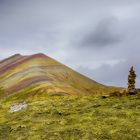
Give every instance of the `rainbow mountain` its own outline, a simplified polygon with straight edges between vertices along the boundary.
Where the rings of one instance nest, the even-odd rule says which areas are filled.
[[[49,57],[44,54],[38,53],[39,54],[29,55],[23,56],[19,54],[16,54],[8,58],[1,61],[0,62],[0,87],[3,89],[4,93],[0,95],[2,97],[7,97],[11,96],[20,97],[26,97],[44,95],[54,96],[73,95],[101,95],[108,94],[113,91],[117,89],[116,88],[107,86],[100,84],[95,81],[90,79],[85,76],[82,75],[68,67]]]

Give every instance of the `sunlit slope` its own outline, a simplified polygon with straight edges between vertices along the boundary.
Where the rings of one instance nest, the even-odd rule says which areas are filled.
[[[34,96],[33,98],[29,98],[17,100],[0,101],[0,140],[140,140],[140,95],[135,95],[133,96],[126,96],[119,98],[111,97],[104,99],[100,97],[86,96],[68,96],[60,97]],[[13,113],[9,113],[9,108],[15,103],[23,103],[23,102],[27,104],[27,108]]]
[[[13,56],[0,62],[0,84],[4,89],[5,91],[4,96],[11,95],[17,93],[21,93],[29,96],[30,95],[42,94],[55,95],[80,95],[99,94],[107,94],[115,90],[115,88],[102,85],[78,73],[74,71],[66,66],[47,56],[43,54],[37,54],[28,56],[24,56],[17,54]]]

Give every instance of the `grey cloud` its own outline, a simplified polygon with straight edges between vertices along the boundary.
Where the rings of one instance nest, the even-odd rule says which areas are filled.
[[[119,21],[118,22],[117,18],[113,17],[110,17],[103,19],[93,28],[90,27],[91,31],[90,29],[89,33],[84,34],[82,38],[79,41],[79,45],[77,42],[77,45],[85,47],[103,47],[111,45],[120,43],[123,39],[124,38],[122,34],[121,35],[121,30],[119,28],[117,24]]]
[[[140,48],[140,31],[139,27],[140,23],[140,1],[136,0],[105,0],[67,0],[19,0],[0,0],[0,53],[0,59],[16,53],[29,54],[40,52],[45,53],[76,70],[79,66],[83,67],[78,71],[83,72],[88,76],[96,80],[105,84],[109,84],[118,85],[118,83],[122,84],[126,76],[126,72],[131,64],[135,64],[137,69],[140,58],[139,56]],[[128,63],[121,62],[118,66],[119,70],[115,64],[121,60],[126,60]],[[114,67],[109,66],[114,63]],[[106,68],[106,73],[102,70]],[[124,76],[123,80],[120,79]],[[89,72],[91,68],[91,73]]]
[[[87,75],[87,76],[91,77],[101,83],[103,83],[107,85],[110,85],[123,87],[127,87],[127,80],[129,72],[130,67],[133,66],[134,66],[137,76],[137,77],[136,81],[137,79],[136,86],[139,87],[140,87],[140,65],[137,64],[139,64],[139,60],[136,56],[135,58],[129,58],[129,59],[125,61],[121,61],[115,65],[112,66],[108,64],[103,64],[99,67],[95,69],[90,68],[86,67],[82,67],[82,66],[77,69],[80,72]]]

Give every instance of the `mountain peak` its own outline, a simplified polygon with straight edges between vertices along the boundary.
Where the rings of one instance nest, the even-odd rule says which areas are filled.
[[[29,92],[28,90],[31,88],[30,93],[31,93],[30,97],[32,95],[41,94],[43,90],[43,94],[45,93],[49,95],[90,95],[104,92],[107,93],[113,90],[112,89],[112,88],[107,87],[96,82],[78,73],[66,66],[53,59],[42,53],[36,53],[38,54],[26,55],[16,54],[6,59],[0,63],[0,82],[3,87],[4,88],[7,95],[4,96],[6,96],[14,93],[18,93],[24,91],[24,93]]]
[[[8,59],[17,57],[21,57],[23,56],[19,53],[15,54],[5,59]]]
[[[42,53],[37,53],[29,56],[34,58],[35,57],[40,57],[43,58],[41,57],[45,58],[48,56]]]
[[[15,54],[11,56],[0,61],[0,65],[1,64],[5,62],[13,60],[14,62],[14,59],[22,57],[22,55],[20,54]]]
[[[16,54],[12,56],[23,56],[19,53]]]

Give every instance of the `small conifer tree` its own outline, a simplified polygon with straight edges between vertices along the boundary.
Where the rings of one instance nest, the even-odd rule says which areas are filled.
[[[135,82],[136,78],[136,75],[133,67],[133,65],[130,69],[128,77],[128,91],[131,92],[136,92],[135,86],[136,80]]]

